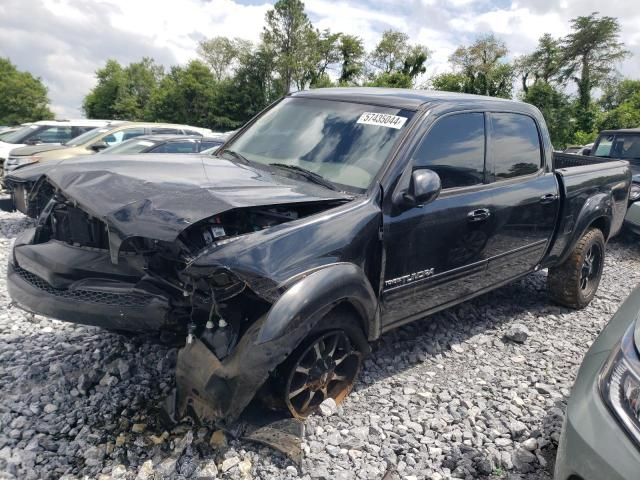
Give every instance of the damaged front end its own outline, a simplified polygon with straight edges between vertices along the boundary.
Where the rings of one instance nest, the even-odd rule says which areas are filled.
[[[26,310],[63,320],[121,331],[147,332],[172,330],[186,336],[186,345],[179,351],[176,375],[176,393],[168,403],[168,411],[175,420],[189,415],[200,421],[225,426],[236,420],[271,373],[301,341],[307,331],[299,328],[266,342],[261,338],[263,325],[272,306],[286,290],[275,280],[256,269],[221,263],[203,263],[202,259],[231,244],[286,223],[317,214],[347,202],[343,199],[233,208],[187,225],[172,242],[140,236],[123,237],[110,223],[76,202],[53,184],[45,180],[40,187],[50,198],[40,215],[36,226],[17,239],[9,267],[9,293],[16,304]]]

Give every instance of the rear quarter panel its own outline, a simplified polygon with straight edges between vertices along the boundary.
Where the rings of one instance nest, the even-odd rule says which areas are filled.
[[[628,163],[623,161],[616,161],[577,167],[563,168],[556,170],[561,192],[561,203],[559,221],[553,245],[543,266],[552,266],[563,262],[571,252],[575,244],[588,228],[595,223],[604,229],[606,241],[620,231],[626,212],[631,178],[631,173]]]

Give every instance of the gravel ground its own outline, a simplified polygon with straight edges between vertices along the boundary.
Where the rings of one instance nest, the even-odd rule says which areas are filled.
[[[218,432],[181,425],[166,433],[157,420],[157,406],[172,387],[176,350],[149,339],[126,337],[102,330],[30,316],[10,306],[4,282],[6,260],[14,236],[30,223],[20,214],[0,213],[0,398],[0,478],[114,478],[133,479],[186,478],[243,478],[394,479],[497,478],[550,479],[565,403],[583,355],[613,313],[640,278],[640,248],[634,238],[622,236],[609,246],[604,278],[595,301],[583,311],[577,312],[549,304],[545,290],[545,272],[540,272],[514,284],[385,335],[375,347],[351,396],[332,415],[309,418],[301,468],[268,448],[225,437]]]

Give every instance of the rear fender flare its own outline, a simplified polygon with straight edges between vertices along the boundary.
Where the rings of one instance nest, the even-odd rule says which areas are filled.
[[[296,330],[303,329],[307,333],[331,310],[343,302],[347,302],[358,312],[366,335],[370,340],[378,337],[379,331],[378,301],[373,289],[362,269],[355,264],[347,263],[335,263],[313,271],[290,285],[268,312],[256,340],[257,345],[276,340]]]
[[[608,230],[610,229],[611,218],[613,218],[613,201],[610,193],[599,193],[589,198],[582,208],[575,223],[572,236],[560,258],[559,264],[563,263],[570,256],[574,249],[577,242],[596,221],[603,220],[606,230],[602,232],[606,241],[608,238]]]

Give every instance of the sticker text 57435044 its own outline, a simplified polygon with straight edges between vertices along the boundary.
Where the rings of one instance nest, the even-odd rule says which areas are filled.
[[[359,124],[363,124],[381,126],[389,128],[400,129],[404,125],[408,118],[395,115],[371,112],[364,112],[359,118],[357,122]]]

